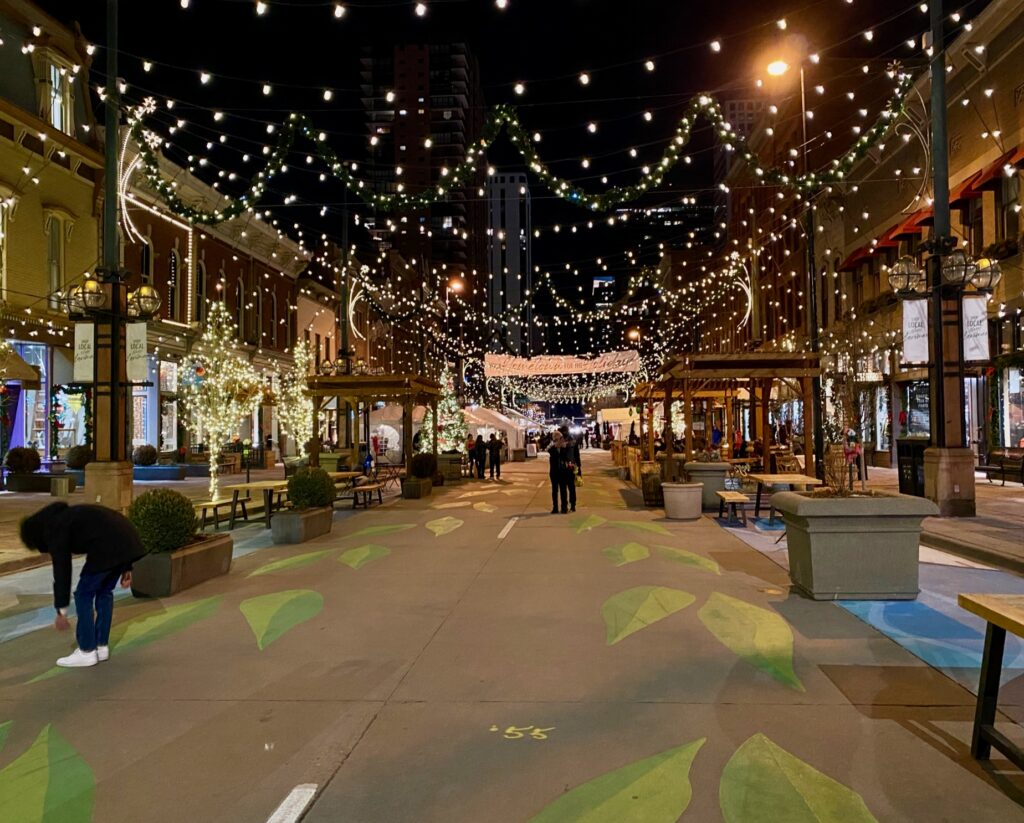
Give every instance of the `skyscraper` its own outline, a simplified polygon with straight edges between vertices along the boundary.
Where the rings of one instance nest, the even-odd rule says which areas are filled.
[[[501,347],[506,347],[518,354],[525,355],[530,353],[532,312],[529,305],[532,280],[532,231],[531,202],[527,176],[522,173],[494,174],[488,178],[487,188],[489,256],[488,307],[492,317],[507,319],[512,317],[521,322],[512,322],[506,327],[497,327],[501,339],[494,341]]]

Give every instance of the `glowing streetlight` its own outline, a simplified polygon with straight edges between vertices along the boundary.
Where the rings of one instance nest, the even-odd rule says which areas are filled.
[[[765,67],[768,74],[774,77],[779,77],[785,74],[790,68],[789,64],[783,60],[779,59],[771,62]]]

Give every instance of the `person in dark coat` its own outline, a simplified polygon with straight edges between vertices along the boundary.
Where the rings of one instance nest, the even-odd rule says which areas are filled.
[[[567,486],[570,510],[576,512],[577,495],[576,488],[576,476],[582,476],[579,440],[570,437],[568,426],[561,426],[560,431],[566,446],[568,458],[567,463]]]
[[[503,443],[498,439],[494,433],[491,433],[487,446],[489,457],[489,475],[492,480],[496,479],[500,480]]]
[[[50,554],[53,571],[54,606],[56,610],[55,628],[61,631],[71,628],[66,614],[71,598],[72,555],[86,555],[74,595],[77,618],[76,632],[77,648],[69,655],[58,660],[56,665],[64,667],[90,667],[109,658],[109,639],[113,607],[113,592],[118,582],[125,588],[130,587],[132,565],[147,553],[138,534],[128,519],[118,512],[99,505],[70,506],[63,502],[55,502],[23,520],[20,525],[20,538],[27,548]]]
[[[473,450],[473,458],[476,468],[476,474],[478,479],[484,479],[484,470],[486,459],[487,447],[483,439],[482,435],[478,435]]]
[[[552,491],[552,514],[559,514],[559,497],[561,502],[561,513],[565,515],[568,511],[568,499],[569,483],[573,482],[568,467],[570,456],[568,447],[560,431],[556,430],[552,436],[550,445],[547,450],[549,457],[549,475]]]

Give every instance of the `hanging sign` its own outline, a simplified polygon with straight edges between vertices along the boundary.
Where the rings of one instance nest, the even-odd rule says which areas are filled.
[[[902,301],[903,349],[903,362],[907,364],[923,364],[929,362],[929,341],[928,336],[929,322],[929,310],[928,299],[907,299]]]
[[[527,359],[509,355],[489,353],[485,355],[485,373],[488,378],[519,376],[523,377],[549,375],[590,374],[615,372],[632,373],[640,371],[641,363],[638,352],[632,350],[607,353],[591,359],[573,356],[547,355]]]
[[[130,383],[141,383],[146,381],[148,376],[147,345],[147,324],[143,322],[126,324],[126,344],[127,378]]]
[[[73,378],[75,383],[92,383],[94,379],[95,345],[94,337],[95,333],[94,323],[80,322],[74,324],[74,353]]]
[[[988,331],[987,296],[963,296],[962,303],[962,328],[964,361],[969,363],[976,362],[987,362],[990,358],[990,352]]]

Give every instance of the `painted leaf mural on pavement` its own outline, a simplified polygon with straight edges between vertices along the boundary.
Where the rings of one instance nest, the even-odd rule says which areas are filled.
[[[69,743],[57,733],[51,725],[47,725],[26,752],[0,771],[0,818],[19,823],[89,823],[92,819],[95,785],[95,779],[92,770]]]
[[[793,670],[793,652],[794,638],[789,624],[775,612],[718,592],[713,592],[698,613],[699,619],[723,645],[750,663],[766,672],[780,682],[802,693],[806,689]]]
[[[0,724],[0,750],[2,750],[6,741],[8,735],[13,721],[6,721]]]
[[[613,645],[626,637],[651,625],[692,604],[696,598],[688,592],[670,588],[655,586],[642,586],[629,589],[612,596],[603,605],[601,611],[607,630],[607,645]]]
[[[580,534],[602,525],[607,522],[606,519],[598,515],[590,515],[584,518],[577,517],[570,520],[570,526],[575,529],[576,533]]]
[[[347,537],[351,538],[375,536],[399,533],[415,528],[415,524],[391,524],[389,525],[380,525],[365,528]]]
[[[659,553],[666,558],[687,565],[695,566],[720,575],[721,571],[718,563],[710,559],[689,551],[682,549],[665,546],[658,546]]]
[[[560,797],[532,819],[528,823],[675,823],[691,803],[692,791],[689,776],[692,763],[705,739],[670,749],[607,773],[578,786]]]
[[[348,550],[341,554],[339,561],[349,566],[353,569],[357,570],[371,561],[390,555],[390,549],[380,545],[369,544]]]
[[[288,590],[258,596],[243,601],[239,607],[255,635],[259,650],[264,649],[291,629],[316,616],[323,608],[323,598],[319,593],[311,590]]]
[[[670,535],[669,531],[659,524],[648,521],[612,521],[612,524],[620,528],[629,530],[638,531],[649,532],[662,535]]]
[[[613,563],[617,567],[642,560],[650,557],[650,550],[645,546],[641,544],[633,542],[629,542],[621,545],[613,546],[604,549],[603,552]]]
[[[436,538],[448,534],[455,531],[463,525],[464,521],[447,515],[446,517],[430,521],[426,524],[426,528],[433,532]]]
[[[489,503],[483,502],[478,502],[473,505],[473,509],[480,512],[487,513],[492,513],[497,511],[497,507]]]
[[[463,508],[471,506],[471,501],[454,501],[456,502],[441,503],[435,504],[430,508],[438,510],[461,508]]]
[[[314,552],[299,554],[266,564],[258,568],[249,574],[248,577],[258,576],[282,570],[300,568],[316,562],[329,554],[333,550],[323,550]]]
[[[757,733],[742,744],[731,757],[722,772],[719,789],[720,807],[726,823],[855,823],[878,823],[860,795],[781,748],[763,734]]]

